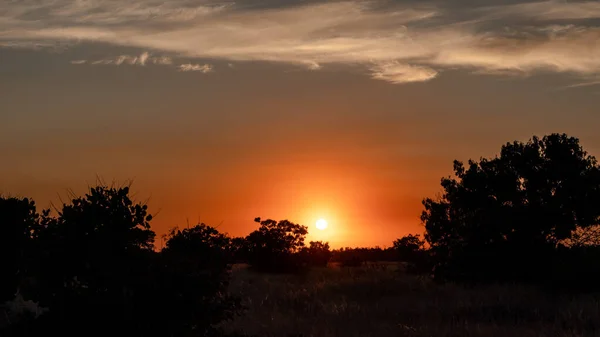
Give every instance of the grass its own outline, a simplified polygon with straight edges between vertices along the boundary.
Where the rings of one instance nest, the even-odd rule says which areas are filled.
[[[227,331],[263,337],[276,336],[328,337],[445,336],[546,336],[550,337],[575,336],[600,336],[600,295],[563,296],[547,294],[533,288],[516,285],[499,285],[468,288],[453,284],[436,285],[426,278],[404,274],[396,264],[383,264],[376,267],[342,268],[337,266],[314,270],[306,275],[274,275],[254,273],[243,266],[234,266],[231,291],[242,297],[247,312],[224,326]]]

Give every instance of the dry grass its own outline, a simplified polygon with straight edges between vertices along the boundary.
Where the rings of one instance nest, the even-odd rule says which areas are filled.
[[[534,289],[521,286],[488,286],[469,289],[454,284],[436,285],[426,279],[404,274],[393,264],[378,268],[345,268],[333,267],[316,270],[302,276],[256,274],[241,266],[234,267],[231,291],[241,296],[247,308],[246,314],[227,324],[225,329],[262,337],[274,336],[321,337],[338,336],[342,337],[363,336],[383,337],[390,336],[546,336],[550,337],[575,336],[600,336],[600,295],[553,296]]]

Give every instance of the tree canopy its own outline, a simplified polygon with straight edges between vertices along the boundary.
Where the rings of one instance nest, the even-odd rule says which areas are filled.
[[[454,176],[441,179],[443,192],[440,198],[423,200],[424,210],[421,216],[426,232],[425,237],[438,261],[437,272],[439,276],[447,272],[474,276],[512,277],[535,276],[539,268],[550,268],[552,253],[572,239],[577,231],[593,228],[599,224],[600,214],[600,171],[596,159],[583,150],[578,139],[564,134],[551,134],[542,138],[534,137],[526,143],[520,142],[507,143],[502,147],[499,155],[491,159],[469,160],[467,165],[454,160]]]

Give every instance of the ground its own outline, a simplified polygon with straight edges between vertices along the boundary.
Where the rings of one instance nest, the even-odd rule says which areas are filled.
[[[247,310],[245,314],[226,324],[225,329],[259,337],[280,336],[324,337],[449,336],[557,336],[600,336],[600,294],[574,295],[559,295],[546,293],[530,287],[513,285],[480,286],[469,288],[453,284],[434,284],[425,277],[406,275],[396,264],[377,264],[358,268],[343,268],[335,266],[313,270],[307,276],[256,274],[244,266],[234,265],[231,287],[232,292],[242,297]]]

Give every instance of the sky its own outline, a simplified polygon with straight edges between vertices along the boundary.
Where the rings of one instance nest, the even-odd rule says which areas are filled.
[[[0,6],[0,194],[34,197],[40,209],[68,200],[68,190],[81,194],[100,177],[107,182],[125,183],[132,180],[136,200],[147,202],[155,218],[151,224],[159,236],[174,226],[185,227],[202,221],[232,235],[246,235],[256,228],[255,217],[285,219],[309,226],[309,240],[328,240],[332,246],[390,246],[393,240],[406,234],[424,232],[419,219],[422,199],[440,194],[440,178],[452,174],[452,161],[495,156],[504,143],[560,131],[579,138],[586,151],[600,157],[600,2],[594,1],[437,0],[431,1],[325,1],[273,0],[211,1],[203,0],[4,0]],[[314,227],[317,219],[325,218],[330,226],[321,232]]]

